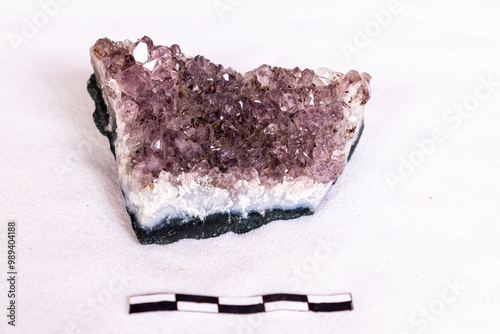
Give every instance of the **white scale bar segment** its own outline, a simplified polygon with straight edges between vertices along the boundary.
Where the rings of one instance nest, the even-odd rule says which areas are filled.
[[[261,296],[256,296],[252,297],[219,297],[219,304],[222,305],[233,305],[237,306],[246,305],[251,305],[262,304],[263,302],[263,297]]]
[[[327,296],[309,295],[307,296],[308,300],[308,302],[313,303],[337,303],[348,302],[352,301],[352,297],[351,294],[339,294],[335,295]]]
[[[182,301],[178,301],[177,304],[177,310],[180,311],[197,312],[214,313],[218,313],[218,304],[210,303],[202,303],[192,302]]]
[[[307,302],[285,301],[275,301],[273,302],[269,302],[265,303],[265,310],[266,312],[275,311],[284,311],[288,310],[293,311],[309,311],[309,307]]]
[[[155,294],[151,295],[147,295],[133,296],[129,298],[129,303],[132,304],[153,303],[166,301],[171,302],[175,302],[176,298],[175,294]]]

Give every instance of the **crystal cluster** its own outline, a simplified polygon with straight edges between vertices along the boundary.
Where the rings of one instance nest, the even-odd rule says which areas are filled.
[[[352,71],[343,74],[324,68],[316,70],[287,69],[265,65],[242,75],[234,70],[211,62],[202,56],[188,57],[181,53],[179,46],[155,46],[149,37],[145,36],[136,42],[114,42],[106,38],[98,40],[90,51],[95,74],[95,90],[103,96],[106,124],[101,123],[100,130],[109,137],[119,165],[120,181],[130,213],[137,226],[151,230],[163,224],[166,232],[174,217],[185,222],[191,218],[201,222],[209,215],[219,213],[237,214],[244,219],[250,213],[276,209],[289,210],[304,206],[313,211],[327,188],[343,172],[352,144],[360,134],[364,105],[370,99],[369,74]],[[222,196],[227,205],[190,202],[188,191],[182,190],[194,187],[210,196]],[[268,196],[268,203],[245,203],[258,201],[259,196]],[[258,187],[257,193],[250,195],[248,187]],[[182,205],[199,205],[199,210],[192,210]],[[310,194],[311,189],[320,190],[318,194]],[[168,196],[159,194],[174,191]]]

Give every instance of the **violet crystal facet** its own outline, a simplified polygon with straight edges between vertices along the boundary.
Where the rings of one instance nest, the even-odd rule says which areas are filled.
[[[265,65],[244,74],[211,62],[202,56],[188,57],[182,54],[178,45],[157,46],[146,36],[135,42],[114,42],[106,38],[98,40],[90,50],[94,73],[88,83],[88,90],[95,102],[94,121],[101,132],[108,137],[118,165],[119,179],[134,229],[141,243],[170,243],[185,238],[209,238],[231,231],[238,233],[246,232],[271,221],[289,219],[313,213],[331,185],[341,173],[362,131],[364,104],[370,99],[369,74],[352,71],[343,74],[324,68],[313,70],[287,69]]]

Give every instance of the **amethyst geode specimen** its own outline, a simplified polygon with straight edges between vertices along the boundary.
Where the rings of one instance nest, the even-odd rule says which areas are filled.
[[[108,137],[118,165],[119,179],[134,229],[141,243],[170,243],[185,238],[209,238],[231,231],[243,233],[273,220],[294,218],[313,213],[331,185],[342,172],[362,130],[364,104],[370,99],[369,74],[352,71],[343,74],[324,68],[316,70],[286,69],[264,65],[243,75],[231,69],[213,63],[201,56],[190,58],[181,53],[178,45],[156,47],[147,36],[135,42],[114,42],[106,38],[98,40],[90,50],[94,73],[88,83],[88,89],[96,104],[94,120],[101,133]]]

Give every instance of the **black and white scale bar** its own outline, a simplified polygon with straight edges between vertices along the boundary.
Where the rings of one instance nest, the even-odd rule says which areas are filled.
[[[323,295],[272,294],[268,295],[249,297],[217,297],[181,294],[157,294],[133,296],[129,298],[129,302],[130,306],[129,313],[137,313],[157,311],[182,311],[212,313],[249,314],[276,311],[298,311],[331,312],[352,310],[352,296],[348,293],[343,294]]]

